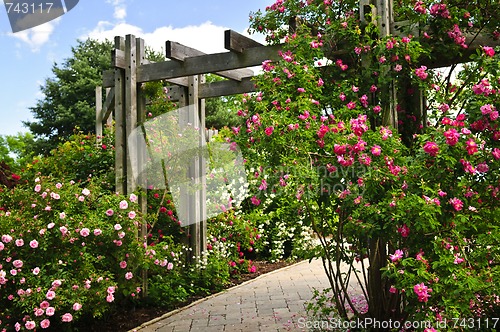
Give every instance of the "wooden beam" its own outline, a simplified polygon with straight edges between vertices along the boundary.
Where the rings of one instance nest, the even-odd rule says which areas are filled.
[[[224,37],[225,37],[224,44],[225,49],[236,52],[242,53],[247,49],[256,47],[263,46],[262,44],[252,39],[242,35],[232,30],[226,30]]]
[[[110,118],[115,102],[115,90],[114,88],[110,88],[109,92],[106,97],[103,109],[104,111],[104,115],[102,121],[107,120]]]
[[[207,54],[198,50],[181,44],[176,42],[170,41],[166,41],[166,57],[170,59],[178,61],[183,62],[188,58],[202,56]],[[218,71],[213,73],[226,78],[227,78],[239,81],[245,77],[249,77],[254,75],[253,71],[246,69],[234,69],[236,70],[224,71]]]
[[[185,97],[186,99],[185,92],[185,88],[183,85],[182,87],[178,86],[169,86],[171,87],[167,87],[167,91],[166,96],[172,101],[184,101]]]
[[[117,49],[113,49],[111,53],[112,61],[112,67],[116,67],[124,69],[126,68],[127,64],[125,60],[125,53],[123,50]]]
[[[447,67],[457,63],[464,63],[470,61],[470,56],[476,53],[476,49],[486,46],[495,47],[500,45],[500,39],[494,39],[489,36],[482,34],[476,35],[478,34],[468,33],[465,35],[466,39],[465,44],[469,45],[467,49],[461,49],[459,53],[452,53],[444,55],[441,53],[436,54],[436,53],[431,52],[430,56],[426,58],[420,59],[420,63],[430,68],[436,68]],[[452,42],[450,38],[450,44]]]
[[[168,61],[145,65],[138,67],[138,82],[143,82],[189,76],[216,72],[235,69],[244,68],[261,65],[263,61],[269,60],[276,61],[282,57],[277,52],[282,49],[282,45],[275,45],[271,46],[263,46],[250,49],[241,54],[230,52],[211,54],[186,58],[183,63],[172,61]]]
[[[115,88],[115,105],[114,110],[115,114],[115,172],[116,192],[122,194],[126,194],[126,148],[125,144],[126,139],[125,132],[125,107],[124,103],[125,95],[125,70],[118,68],[114,68],[114,81],[113,85]],[[123,37],[115,37],[115,49],[125,50],[125,41]]]
[[[115,70],[113,69],[109,70],[107,70],[103,71],[103,76],[102,74],[103,80],[102,85],[105,89],[106,88],[114,87],[115,75]]]
[[[101,141],[102,133],[102,118],[103,120],[102,111],[102,86],[97,86],[95,91],[96,105],[96,126],[95,124],[96,132],[96,142],[98,145]]]
[[[125,126],[125,143],[126,165],[126,194],[130,194],[136,190],[136,184],[132,167],[132,162],[127,142],[132,132],[137,126],[137,81],[136,77],[137,59],[136,38],[132,35],[127,35],[125,42],[125,60],[127,65],[125,69],[125,110],[126,114],[124,128]]]
[[[106,88],[110,88],[114,87],[114,70],[107,70],[103,72],[103,84],[102,86]],[[177,85],[187,87],[188,85],[188,81],[187,77],[178,77],[180,78],[166,79],[167,82]]]
[[[252,78],[244,78],[241,82],[237,82],[228,80],[209,83],[200,84],[199,91],[199,98],[208,98],[224,96],[239,94],[256,91],[255,83],[252,80]]]

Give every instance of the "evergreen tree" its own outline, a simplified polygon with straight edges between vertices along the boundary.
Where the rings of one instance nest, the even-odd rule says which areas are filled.
[[[34,152],[38,154],[46,154],[56,147],[58,142],[67,140],[73,133],[77,126],[81,131],[91,133],[95,131],[95,87],[102,84],[102,72],[111,68],[110,55],[113,45],[110,41],[103,42],[89,39],[85,41],[78,41],[77,45],[72,48],[72,56],[64,60],[62,64],[54,63],[52,70],[54,77],[47,78],[41,88],[44,97],[37,101],[36,106],[30,108],[35,120],[23,122],[33,134],[36,140],[34,144]]]

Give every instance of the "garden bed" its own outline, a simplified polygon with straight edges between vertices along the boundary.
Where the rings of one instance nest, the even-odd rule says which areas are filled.
[[[148,307],[134,308],[126,308],[123,310],[109,315],[104,319],[98,321],[88,322],[81,322],[78,327],[81,331],[96,332],[117,332],[128,331],[146,322],[161,316],[171,311],[188,305],[205,297],[200,295],[191,297],[186,301],[177,304],[169,308]],[[242,283],[253,279],[259,276],[290,265],[296,262],[291,261],[279,261],[274,263],[263,261],[254,261],[254,264],[257,268],[257,272],[242,274],[237,277],[231,279],[226,289],[236,286]]]

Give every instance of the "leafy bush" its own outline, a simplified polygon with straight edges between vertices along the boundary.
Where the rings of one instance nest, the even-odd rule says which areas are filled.
[[[142,288],[141,269],[147,267],[153,271],[167,271],[169,257],[154,254],[137,239],[137,230],[139,217],[137,197],[132,195],[128,198],[109,193],[91,180],[82,187],[72,181],[60,182],[50,177],[41,177],[25,186],[18,186],[13,189],[5,188],[0,198],[1,213],[0,218],[0,298],[2,310],[0,314],[0,327],[9,330],[15,327],[31,330],[33,326],[44,328],[50,325],[60,330],[70,328],[72,322],[91,317],[100,318],[115,304],[123,304],[136,298]]]

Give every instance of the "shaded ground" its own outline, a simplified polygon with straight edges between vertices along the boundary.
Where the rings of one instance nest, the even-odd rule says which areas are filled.
[[[192,297],[184,302],[179,304],[173,308],[159,308],[155,307],[137,308],[125,308],[121,311],[110,315],[104,320],[97,321],[90,324],[83,324],[80,328],[81,331],[96,332],[125,332],[139,326],[144,323],[160,316],[177,308],[183,307],[199,299],[203,298],[203,296]],[[255,261],[253,262],[257,269],[256,273],[243,274],[236,278],[231,279],[231,283],[226,287],[229,288],[235,286],[244,282],[255,278],[260,275],[261,275],[295,263],[290,261],[282,261],[274,263],[259,261]]]

